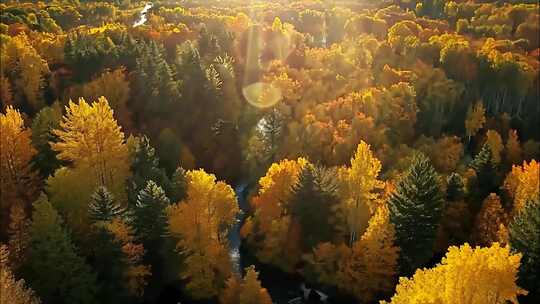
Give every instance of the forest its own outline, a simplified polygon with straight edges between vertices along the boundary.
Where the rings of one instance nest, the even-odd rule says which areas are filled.
[[[25,1],[0,1],[0,304],[119,304],[123,303],[266,304],[334,303],[345,304],[475,304],[540,303],[540,3],[536,0],[117,0],[55,0]]]

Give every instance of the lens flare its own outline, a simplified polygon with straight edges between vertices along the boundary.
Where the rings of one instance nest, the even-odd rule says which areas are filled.
[[[242,90],[243,95],[248,102],[252,105],[259,108],[267,108],[272,106],[279,102],[282,98],[282,93],[280,89],[269,83],[261,82],[258,82],[245,86]]]

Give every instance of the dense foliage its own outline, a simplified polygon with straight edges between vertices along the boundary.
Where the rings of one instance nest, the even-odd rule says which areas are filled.
[[[539,298],[540,122],[540,14],[538,1],[430,0],[331,1],[327,0],[264,0],[110,1],[78,0],[6,1],[0,3],[0,292],[2,303],[267,303],[289,301],[298,287],[275,281],[290,277],[326,292],[331,303],[502,303],[511,302],[536,303]]]

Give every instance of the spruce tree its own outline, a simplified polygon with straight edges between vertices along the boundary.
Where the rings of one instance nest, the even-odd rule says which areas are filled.
[[[266,157],[269,162],[272,163],[276,160],[276,157],[283,134],[284,117],[275,107],[272,111],[265,115],[257,126],[259,133],[264,144]]]
[[[153,248],[152,244],[157,242],[167,235],[168,228],[167,216],[165,210],[170,203],[170,202],[162,188],[153,181],[151,180],[147,182],[147,183],[145,188],[140,191],[133,212],[134,227],[137,234],[141,239],[145,248]]]
[[[521,253],[522,255],[518,281],[520,286],[528,290],[530,299],[540,296],[540,275],[539,271],[540,267],[540,202],[534,202],[530,201],[520,213],[515,216],[509,227],[509,242],[512,249]]]
[[[177,256],[174,251],[174,247],[171,246],[172,242],[168,236],[168,219],[166,213],[166,209],[170,202],[162,188],[154,182],[150,180],[144,188],[139,193],[136,205],[132,209],[133,225],[137,237],[142,243],[146,251],[143,259],[145,264],[151,265],[153,275],[145,293],[148,298],[152,299],[158,295],[160,289],[171,279],[170,272],[174,271],[177,279],[178,272],[177,263],[171,256]]]
[[[169,179],[163,169],[159,168],[159,159],[154,148],[151,145],[148,136],[143,136],[136,139],[133,155],[133,161],[131,165],[131,169],[132,175],[128,182],[128,199],[131,204],[135,204],[139,193],[146,185],[149,180],[153,181],[163,189],[168,194],[172,191]]]
[[[88,304],[97,303],[96,294],[97,290],[96,283],[96,277],[82,257],[77,254],[77,249],[72,242],[68,233],[62,226],[62,221],[59,215],[43,194],[34,204],[34,209],[30,231],[30,241],[27,258],[21,269],[22,274],[28,284],[40,297],[44,303],[75,303]]]
[[[491,150],[487,144],[484,144],[481,149],[480,151],[469,164],[469,168],[470,167],[476,171],[477,173],[483,170],[488,167],[491,163],[492,156],[491,154]]]
[[[94,222],[103,221],[109,221],[116,217],[123,215],[125,210],[119,205],[115,204],[113,195],[103,186],[99,186],[96,190],[92,196],[91,201],[89,205],[89,215],[90,219]]]
[[[141,53],[140,57],[136,60],[136,69],[135,71],[137,88],[141,94],[137,106],[148,115],[170,115],[173,111],[173,106],[179,99],[180,95],[179,86],[179,82],[176,81],[174,73],[171,67],[166,61],[164,55],[164,49],[153,41],[142,47]]]
[[[169,197],[171,198],[171,202],[179,202],[185,199],[187,195],[187,190],[186,171],[182,167],[178,167],[175,171],[171,179],[171,193]]]
[[[476,204],[473,205],[476,212],[479,209],[484,198],[490,193],[498,193],[499,178],[497,175],[492,158],[491,150],[488,144],[484,144],[481,150],[469,164],[469,167],[476,172],[476,183],[469,186],[473,200]]]
[[[335,233],[334,212],[338,201],[336,179],[336,172],[323,167],[311,165],[305,167],[300,173],[298,182],[292,186],[292,195],[288,205],[293,218],[301,225],[303,238],[303,249],[310,250],[319,243],[331,241]]]
[[[396,243],[400,248],[400,267],[402,275],[410,275],[416,269],[425,265],[432,257],[437,232],[443,209],[443,194],[440,188],[438,175],[426,156],[420,153],[415,156],[412,164],[405,175],[399,182],[395,191],[391,194],[388,202],[390,211],[391,220],[396,230]]]

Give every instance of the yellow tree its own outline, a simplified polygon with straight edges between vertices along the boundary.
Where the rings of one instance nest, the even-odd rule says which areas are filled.
[[[393,289],[394,283],[394,278],[397,272],[398,258],[399,248],[394,245],[395,237],[395,229],[389,218],[389,211],[385,206],[381,206],[377,210],[369,222],[369,226],[359,241],[353,245],[351,255],[345,260],[339,274],[339,287],[353,294],[359,299],[366,303],[374,300],[377,295],[381,293],[387,293]]]
[[[517,131],[512,129],[513,130],[509,130],[508,137],[505,148],[506,148],[506,158],[509,164],[515,164],[519,163],[522,159],[522,151],[517,133]]]
[[[521,254],[512,254],[509,247],[501,247],[497,242],[490,247],[484,248],[477,247],[473,249],[467,244],[460,247],[451,246],[442,262],[432,269],[417,270],[411,279],[402,277],[390,302],[394,304],[406,303],[461,304],[477,303],[490,304],[503,304],[509,301],[515,304],[519,303],[516,296],[528,294],[525,290],[521,289],[516,283],[521,258]]]
[[[482,102],[477,102],[474,106],[470,108],[467,114],[467,117],[465,121],[466,134],[469,140],[473,136],[481,129],[486,121],[485,114],[485,110],[483,106]]]
[[[229,227],[233,224],[236,216],[239,211],[235,195],[233,189],[224,182],[216,181],[216,177],[201,170],[188,171],[186,175],[187,183],[187,198],[182,202],[173,205],[168,208],[169,228],[170,233],[179,237],[177,247],[180,252],[186,255],[186,268],[181,272],[181,277],[188,280],[186,287],[193,297],[199,299],[212,297],[217,295],[231,271],[231,263],[227,248],[227,235]]]
[[[499,135],[497,131],[492,130],[488,130],[486,134],[486,142],[490,149],[491,150],[492,160],[495,164],[499,164],[501,160],[501,153],[504,147],[503,144],[501,136]]]
[[[253,265],[245,269],[246,273],[242,281],[237,276],[233,276],[227,280],[226,287],[223,291],[220,297],[220,304],[271,304],[272,301],[266,289],[262,287],[260,282],[258,279],[258,272],[255,271],[255,267]]]
[[[44,79],[44,75],[49,73],[49,68],[47,63],[38,53],[31,44],[27,36],[23,33],[8,40],[5,46],[5,58],[3,62],[5,62],[5,68],[17,87],[17,91],[22,92],[34,110],[38,110],[42,104],[42,99],[39,93],[43,86]]]
[[[11,207],[15,204],[20,204],[23,206],[28,202],[32,201],[35,197],[36,174],[31,167],[31,161],[37,152],[31,145],[31,130],[25,127],[20,113],[12,107],[8,106],[5,114],[0,113],[0,191],[1,195],[0,201],[1,221],[2,223],[0,231],[4,231],[9,222],[8,217]]]
[[[239,303],[239,295],[241,291],[241,280],[236,275],[232,275],[226,282],[225,287],[221,294],[220,293],[219,302],[221,304],[235,304]]]
[[[290,200],[291,190],[291,186],[298,182],[300,171],[309,163],[305,159],[299,158],[296,160],[282,160],[281,162],[272,164],[265,176],[259,180],[259,190],[257,196],[254,197],[251,202],[254,209],[254,216],[247,219],[241,231],[243,237],[254,244],[257,249],[257,254],[258,258],[267,263],[272,263],[280,267],[285,270],[289,270],[300,258],[299,248],[297,243],[298,237],[296,226],[292,225],[290,217],[287,213],[287,204]]]
[[[343,244],[335,245],[326,241],[325,243],[320,243],[317,247],[313,249],[313,253],[309,255],[306,255],[306,259],[312,271],[315,275],[316,280],[324,284],[332,285],[336,286],[344,281],[341,277],[340,269],[344,266],[343,262],[349,258],[351,254],[351,250],[347,245]]]
[[[474,228],[473,237],[477,245],[484,246],[489,246],[494,242],[499,242],[499,232],[500,226],[506,224],[506,214],[501,204],[500,199],[495,193],[491,193],[484,201],[481,209],[477,216]]]
[[[258,274],[255,270],[254,266],[251,266],[246,269],[246,273],[241,287],[241,291],[239,297],[239,304],[271,304],[272,301],[266,289],[262,287],[260,282],[258,279]]]
[[[355,155],[351,159],[351,167],[346,169],[340,175],[342,180],[344,201],[343,202],[343,210],[346,216],[348,226],[349,240],[350,247],[357,238],[357,235],[361,235],[366,229],[369,218],[375,211],[379,203],[380,194],[385,184],[377,178],[381,169],[381,163],[373,154],[368,144],[363,141],[361,141],[357,148]]]
[[[125,196],[125,182],[129,174],[129,160],[128,149],[124,139],[124,135],[113,116],[113,112],[105,97],[101,97],[90,105],[81,97],[77,105],[70,101],[66,109],[66,114],[60,124],[60,129],[53,130],[53,134],[58,137],[58,142],[50,142],[52,149],[58,153],[57,158],[72,163],[74,168],[88,172],[91,176],[94,187],[104,186],[112,192],[114,196],[122,200]]]
[[[297,160],[282,160],[281,162],[272,164],[264,177],[260,178],[258,195],[252,199],[252,204],[255,210],[255,216],[260,225],[261,232],[269,232],[272,221],[283,215],[285,207],[284,204],[288,203],[291,192],[291,186],[298,182],[298,176],[303,167],[308,163],[305,159],[300,158]]]
[[[533,159],[528,164],[525,160],[522,166],[513,166],[511,171],[506,178],[503,186],[508,192],[512,198],[514,204],[513,206],[515,214],[523,209],[526,203],[530,201],[533,202],[538,202],[540,198],[540,163]]]
[[[143,295],[145,287],[147,284],[148,278],[151,274],[151,266],[142,264],[145,249],[142,244],[137,243],[135,240],[133,229],[124,221],[118,218],[116,218],[105,224],[106,229],[111,232],[115,239],[121,246],[124,254],[128,262],[128,267],[126,272],[124,275],[126,280],[125,283],[131,294],[139,297]]]
[[[454,172],[456,168],[463,155],[463,146],[459,138],[455,136],[443,136],[434,144],[429,152],[429,155],[433,162],[434,167],[441,173],[449,173]]]
[[[7,247],[1,244],[0,249],[0,303],[19,304],[38,304],[42,302],[35,296],[34,291],[25,286],[24,280],[16,280],[10,268],[9,269],[7,258],[9,254]]]

